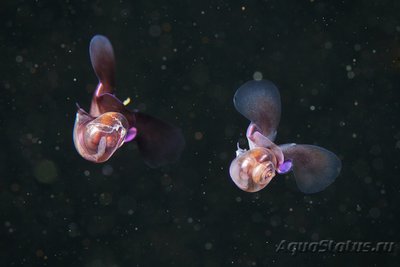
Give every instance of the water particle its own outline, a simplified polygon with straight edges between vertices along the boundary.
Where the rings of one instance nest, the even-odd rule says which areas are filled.
[[[259,81],[263,79],[263,76],[261,72],[257,71],[255,73],[254,71],[253,78],[254,80]]]
[[[34,170],[34,174],[38,182],[46,184],[51,184],[55,182],[57,178],[58,172],[57,168],[54,162],[53,162],[49,160],[42,160],[35,166]]]
[[[333,47],[332,43],[328,41],[328,43],[327,41],[324,45],[325,49],[331,49]]]
[[[107,164],[103,166],[102,171],[103,175],[107,176],[111,176],[113,173],[113,167],[111,165]]]
[[[353,71],[349,71],[347,74],[348,79],[353,79],[355,77],[355,73]]]
[[[23,62],[23,57],[19,55],[15,57],[17,58],[15,59],[17,63],[19,63]]]
[[[195,132],[194,136],[195,140],[202,140],[203,136],[203,133],[199,132]]]

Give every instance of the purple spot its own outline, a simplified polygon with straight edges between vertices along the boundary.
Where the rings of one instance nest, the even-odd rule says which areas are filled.
[[[134,127],[132,127],[129,129],[124,141],[126,142],[130,142],[131,141],[135,138],[137,133],[137,129]]]
[[[291,171],[293,165],[292,163],[292,159],[291,161],[290,159],[285,161],[278,167],[277,172],[280,174],[284,174],[290,171]]]

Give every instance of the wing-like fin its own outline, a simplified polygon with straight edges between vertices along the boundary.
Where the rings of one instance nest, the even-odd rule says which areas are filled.
[[[137,133],[136,140],[140,151],[147,165],[154,168],[170,163],[176,162],[179,158],[183,150],[185,142],[183,135],[180,129],[168,123],[148,115],[141,113],[135,113]]]
[[[104,36],[100,35],[95,35],[91,40],[89,48],[90,57],[93,68],[102,86],[98,86],[95,95],[97,96],[101,95],[105,93],[113,93],[115,86],[115,61],[113,48],[108,38]]]
[[[300,190],[305,193],[315,193],[323,190],[333,182],[339,174],[341,169],[341,161],[334,153],[319,146],[309,145],[286,144],[280,146],[286,159],[292,160],[294,173],[296,182]]]
[[[247,82],[238,88],[234,96],[234,105],[238,112],[257,125],[263,135],[267,137],[272,141],[274,141],[281,114],[281,101],[279,92],[277,88],[272,82],[265,80],[257,81],[253,80]]]

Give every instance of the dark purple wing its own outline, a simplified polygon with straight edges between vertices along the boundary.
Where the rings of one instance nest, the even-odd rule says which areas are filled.
[[[238,88],[234,96],[234,103],[236,110],[259,127],[262,134],[268,137],[272,142],[275,138],[277,128],[280,120],[281,112],[281,101],[279,92],[277,88],[272,82],[265,80],[257,81],[253,80],[247,82]]]
[[[286,159],[290,159],[293,163],[293,170],[297,184],[300,190],[305,193],[315,193],[321,191],[334,182],[334,181],[339,174],[341,169],[341,162],[335,154],[321,147],[310,145],[287,144],[280,146]]]
[[[103,86],[97,88],[99,89],[96,93],[97,96],[106,93],[112,93],[115,86],[115,61],[113,49],[111,44],[109,40],[104,36],[100,35],[96,35],[91,39],[89,50],[91,62],[94,70],[100,82]]]
[[[183,150],[185,142],[181,130],[174,126],[151,116],[141,113],[135,113],[136,119],[137,136],[136,137],[137,144],[146,164],[153,168],[170,163],[176,162],[179,158]]]

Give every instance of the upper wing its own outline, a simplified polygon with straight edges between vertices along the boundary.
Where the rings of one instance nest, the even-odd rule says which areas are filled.
[[[110,42],[107,37],[100,35],[95,35],[91,40],[89,50],[91,62],[94,70],[102,86],[99,85],[96,92],[96,97],[104,93],[112,93],[115,87],[115,60],[114,55],[113,48]]]
[[[277,88],[272,82],[265,80],[257,81],[253,80],[247,82],[238,88],[234,96],[234,105],[238,112],[257,125],[263,135],[267,137],[272,141],[274,141],[281,114],[281,101],[279,92]]]

